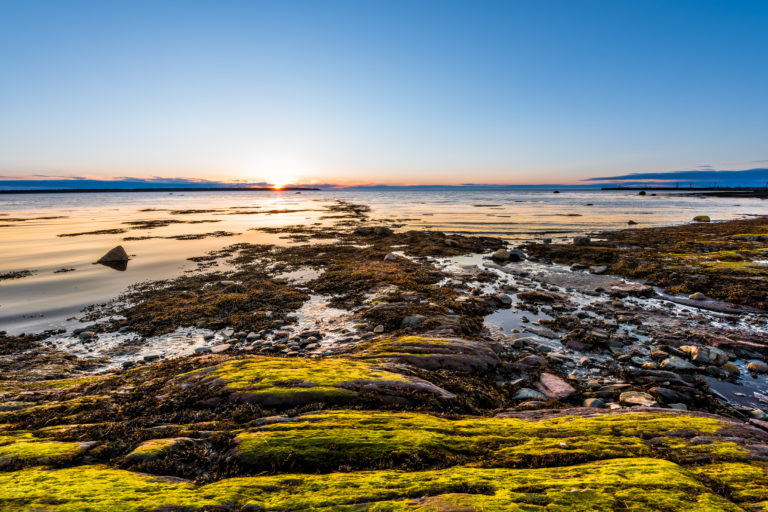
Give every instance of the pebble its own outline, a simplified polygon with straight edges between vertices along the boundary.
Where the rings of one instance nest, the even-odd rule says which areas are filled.
[[[536,390],[529,388],[521,388],[512,399],[517,400],[545,400],[546,396],[542,393]]]

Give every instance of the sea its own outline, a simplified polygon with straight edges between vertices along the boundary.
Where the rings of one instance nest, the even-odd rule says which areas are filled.
[[[339,219],[328,208],[340,201],[370,206],[370,221],[399,229],[438,230],[450,233],[501,237],[514,244],[547,238],[557,241],[606,230],[633,229],[690,222],[694,216],[707,215],[714,221],[768,214],[768,201],[750,198],[717,198],[681,193],[639,194],[635,191],[606,191],[595,189],[556,189],[550,188],[500,189],[466,188],[343,189],[312,191],[242,191],[126,192],[0,195],[0,330],[15,334],[55,329],[90,305],[103,303],[121,295],[132,283],[172,278],[197,267],[190,259],[235,243],[303,244],[280,233],[258,231],[253,228],[279,228],[285,226],[332,226]],[[95,263],[105,252],[121,244],[132,258],[124,271]]]

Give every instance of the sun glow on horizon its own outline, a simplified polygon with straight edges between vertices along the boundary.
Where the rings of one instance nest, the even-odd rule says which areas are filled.
[[[266,183],[276,190],[282,189],[286,186],[296,183],[311,173],[310,167],[307,163],[296,158],[281,155],[261,159],[255,164],[251,163],[243,173],[249,176],[252,180]]]

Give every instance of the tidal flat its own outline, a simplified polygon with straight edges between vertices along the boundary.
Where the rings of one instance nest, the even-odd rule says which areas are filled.
[[[132,236],[128,231],[153,229],[142,244],[126,253],[128,269],[157,243],[195,244],[181,271],[137,283],[47,329],[1,332],[0,341],[0,510],[394,511],[561,510],[768,510],[768,320],[767,313],[768,217],[755,216],[712,222],[690,222],[562,234],[530,233],[519,239],[478,230],[427,229],[410,215],[379,217],[364,202],[335,199],[247,209],[242,205],[202,210],[146,207],[141,213],[162,218],[125,219],[64,240]],[[254,239],[203,236],[210,230],[188,231],[196,214],[203,220],[235,212],[240,228],[222,228]],[[46,268],[32,268],[0,286],[38,279]],[[60,279],[75,279],[85,269],[74,264]],[[498,208],[496,198],[476,203],[471,209]],[[570,219],[570,205],[549,213]],[[50,269],[72,264],[56,260]]]

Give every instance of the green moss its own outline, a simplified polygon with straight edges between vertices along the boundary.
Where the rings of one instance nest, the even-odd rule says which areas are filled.
[[[56,470],[33,468],[14,472],[0,473],[0,511],[49,510],[53,512],[69,512],[117,510],[128,511],[151,510],[162,506],[199,507],[229,504],[236,506],[257,505],[269,510],[298,511],[333,510],[423,510],[451,510],[442,504],[459,504],[472,510],[610,511],[615,510],[719,511],[740,509],[713,493],[676,464],[658,459],[639,458],[606,460],[578,466],[536,469],[489,469],[462,467],[420,472],[372,471],[323,475],[289,474],[274,476],[233,478],[198,487],[186,481],[162,479],[141,474],[99,466],[85,466]]]
[[[332,470],[345,465],[358,467],[460,463],[470,463],[487,466],[510,466],[572,463],[606,458],[650,456],[655,450],[643,439],[683,430],[713,434],[723,427],[722,422],[709,418],[664,414],[608,414],[591,417],[565,417],[535,421],[512,418],[475,418],[451,420],[420,413],[389,413],[343,410],[306,415],[289,421],[271,424],[238,434],[239,456],[242,461],[258,469],[297,468]],[[689,446],[684,439],[665,437],[677,460],[705,457],[714,460],[742,460],[745,450],[732,443],[717,443]]]
[[[320,399],[327,397],[336,397],[352,394],[344,386],[356,382],[383,382],[387,381],[404,382],[408,379],[402,375],[379,369],[372,363],[341,358],[304,359],[287,358],[257,357],[226,362],[213,369],[209,376],[225,382],[227,387],[254,394],[273,395],[281,396],[288,395],[305,395]]]
[[[734,462],[730,463],[719,463],[693,468],[692,472],[703,479],[714,487],[720,488],[721,492],[729,496],[738,503],[748,503],[753,504],[755,509],[762,510],[768,510],[768,476],[766,464],[752,462]]]
[[[128,458],[135,459],[151,459],[156,458],[170,450],[174,446],[178,444],[179,440],[176,438],[163,438],[159,439],[154,439],[143,442],[135,449],[127,455]]]
[[[50,458],[61,457],[76,454],[83,448],[79,442],[63,442],[37,437],[27,431],[11,431],[0,435],[0,460],[5,459],[15,459],[28,460],[35,459],[46,460]]]

